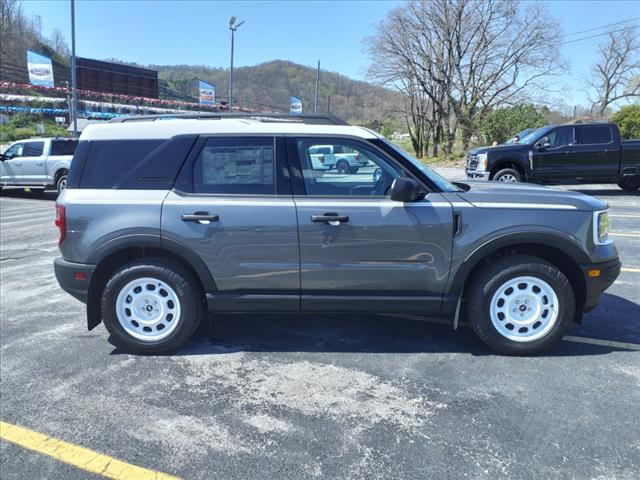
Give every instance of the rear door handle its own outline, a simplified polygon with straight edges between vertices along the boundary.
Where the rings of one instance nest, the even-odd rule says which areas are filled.
[[[325,223],[333,225],[337,225],[341,223],[345,223],[349,221],[349,217],[344,215],[340,215],[336,213],[326,213],[323,215],[312,215],[310,221],[320,223]]]
[[[211,222],[215,222],[219,221],[219,216],[215,214],[210,214],[207,212],[196,212],[192,214],[182,214],[182,220],[186,222],[196,222],[202,224],[210,224]]]

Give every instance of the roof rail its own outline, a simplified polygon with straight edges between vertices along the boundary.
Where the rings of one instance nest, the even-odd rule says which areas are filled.
[[[109,120],[109,123],[119,123],[141,121],[151,121],[173,119],[187,119],[210,120],[235,119],[249,119],[267,123],[300,123],[314,125],[349,125],[346,121],[338,117],[330,115],[298,115],[273,113],[226,113],[196,113],[174,114],[160,114],[119,117]]]

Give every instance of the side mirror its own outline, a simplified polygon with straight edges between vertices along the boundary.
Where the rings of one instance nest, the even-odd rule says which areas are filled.
[[[551,145],[549,141],[548,137],[544,137],[536,143],[535,148],[538,150],[543,150],[550,147]]]
[[[412,179],[404,177],[401,177],[394,180],[391,186],[391,200],[401,202],[412,202],[418,200],[421,196],[421,191],[420,187],[416,181]]]

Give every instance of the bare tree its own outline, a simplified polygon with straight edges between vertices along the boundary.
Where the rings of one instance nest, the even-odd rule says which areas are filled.
[[[525,98],[529,101],[549,89],[549,77],[563,72],[559,50],[561,30],[542,5],[536,3],[523,6],[520,2],[496,0],[414,0],[392,11],[382,23],[369,43],[374,72],[378,78],[394,83],[394,75],[413,78],[433,103],[440,118],[438,123],[451,143],[457,127],[462,129],[463,144],[466,149],[480,118],[497,106],[513,104]]]
[[[591,70],[592,74],[588,82],[593,96],[591,97],[593,102],[591,110],[592,114],[602,117],[610,105],[617,101],[634,97],[640,97],[640,35],[637,27],[620,29],[608,33],[605,41],[598,46],[599,60],[593,65]]]

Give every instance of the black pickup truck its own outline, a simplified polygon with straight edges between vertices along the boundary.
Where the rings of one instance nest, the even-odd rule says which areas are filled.
[[[469,179],[491,180],[507,182],[525,182],[555,184],[614,183],[626,191],[634,191],[640,189],[640,140],[621,140],[618,126],[613,123],[580,123],[568,125],[544,126],[531,132],[514,144],[478,148],[470,151],[467,159],[466,174]]]

